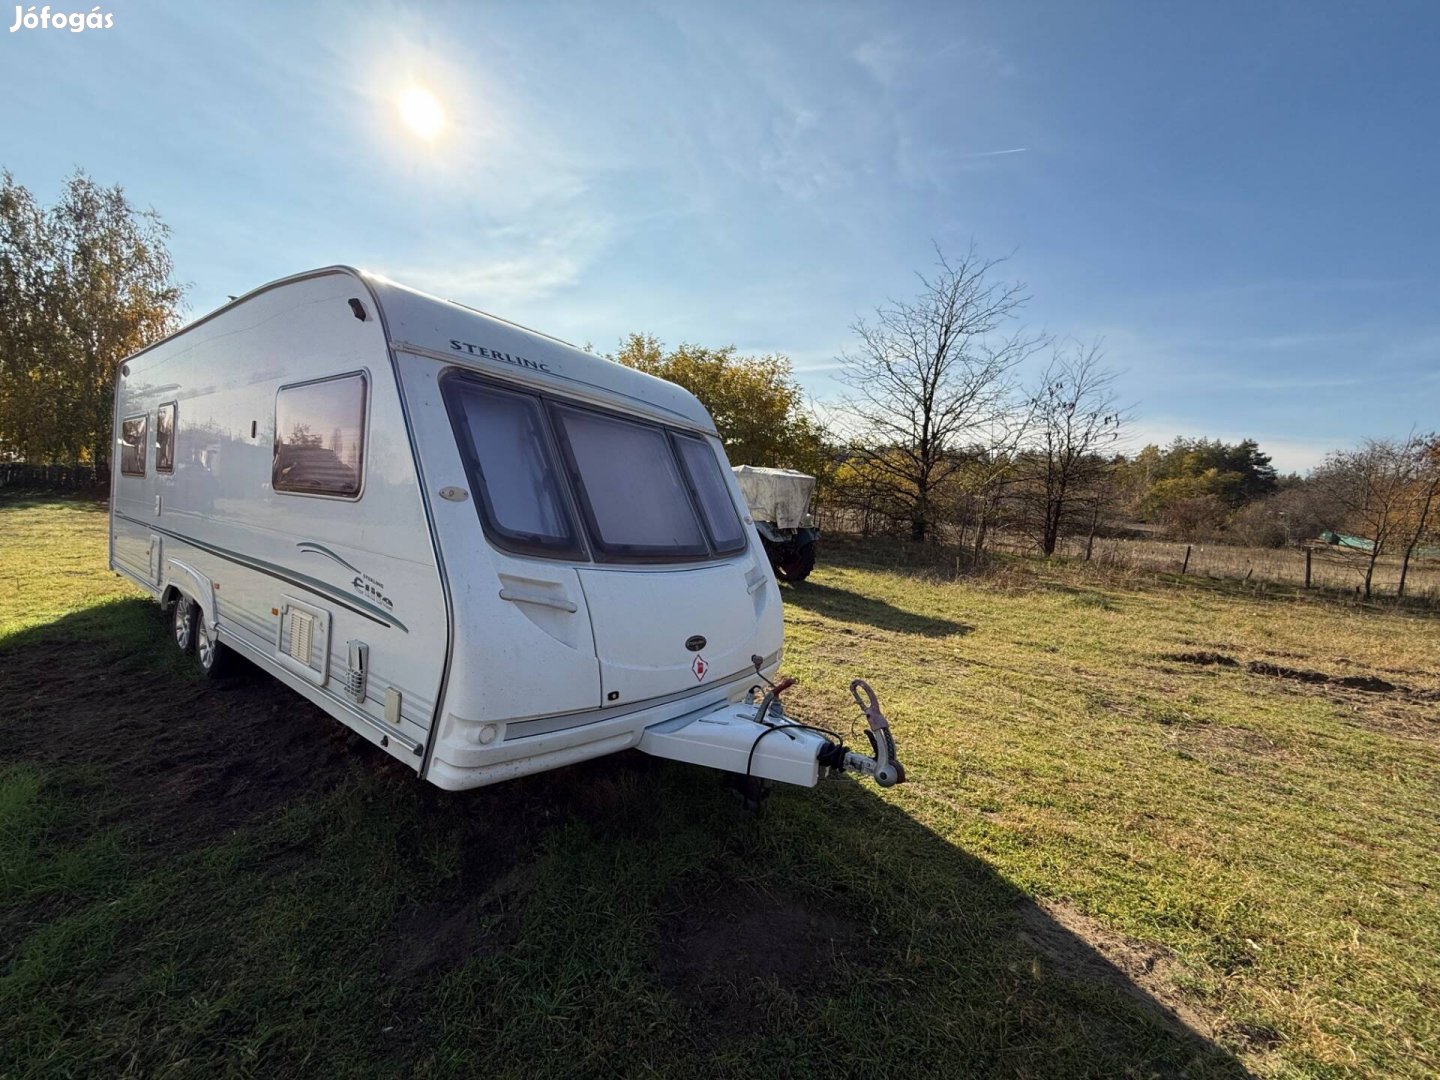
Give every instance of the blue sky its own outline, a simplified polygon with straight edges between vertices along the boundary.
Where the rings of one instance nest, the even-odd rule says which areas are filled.
[[[76,164],[158,210],[174,230],[172,249],[195,315],[272,278],[316,265],[349,262],[603,350],[627,332],[789,354],[806,389],[820,402],[839,394],[833,368],[856,314],[913,289],[912,271],[932,261],[932,240],[957,253],[973,241],[1032,290],[1025,321],[1056,334],[1103,339],[1137,417],[1135,443],[1183,434],[1258,438],[1284,469],[1306,469],[1330,448],[1440,424],[1440,63],[1440,6],[1429,3],[771,3],[370,5],[116,2],[110,30],[0,33],[0,163],[47,200]],[[396,96],[419,83],[445,107],[447,126],[428,143],[400,123]]]

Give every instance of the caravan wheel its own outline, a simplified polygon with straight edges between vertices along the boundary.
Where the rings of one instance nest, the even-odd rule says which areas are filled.
[[[198,622],[198,606],[185,595],[179,593],[173,603],[172,627],[175,644],[182,654],[190,652],[195,643],[195,628]]]
[[[202,670],[207,676],[216,677],[224,675],[230,670],[234,658],[230,650],[215,638],[213,630],[201,618],[197,618],[195,636],[196,655]]]

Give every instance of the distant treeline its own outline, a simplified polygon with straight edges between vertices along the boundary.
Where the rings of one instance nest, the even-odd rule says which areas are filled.
[[[684,344],[668,350],[652,336],[631,334],[609,358],[688,387],[709,408],[733,464],[791,467],[817,475],[821,514],[831,527],[952,544],[980,558],[996,533],[1029,538],[1038,552],[1051,556],[1064,540],[1141,529],[1185,540],[1229,540],[1253,546],[1283,546],[1330,530],[1363,539],[1371,560],[1393,555],[1405,561],[1437,541],[1440,494],[1440,438],[1419,434],[1336,451],[1306,477],[1280,476],[1257,442],[1183,438],[1128,455],[1119,452],[1132,414],[1118,396],[1100,342],[1083,343],[1027,330],[1017,321],[1030,297],[1023,283],[1002,279],[1003,260],[985,259],[972,247],[956,259],[940,251],[911,298],[887,301],[851,324],[852,346],[837,357],[846,395],[820,415],[808,407],[785,356],[742,357],[733,349]],[[78,171],[48,207],[5,172],[0,174],[0,484],[82,487],[107,474],[114,379],[120,360],[176,327],[184,288],[174,280],[164,224],[154,212],[133,208],[119,187],[103,188]]]

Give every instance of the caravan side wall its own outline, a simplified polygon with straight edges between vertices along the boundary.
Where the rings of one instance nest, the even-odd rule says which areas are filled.
[[[418,771],[429,739],[448,650],[446,603],[380,315],[364,281],[337,270],[264,289],[129,360],[117,383],[111,533],[111,566],[166,602],[180,592],[200,603],[203,618],[218,628],[219,639]],[[359,493],[346,495],[277,491],[272,483],[278,404],[292,429],[285,433],[306,459],[310,485],[343,490],[358,478]],[[352,642],[366,646],[368,664],[362,701],[348,690]],[[363,387],[364,412],[358,432],[338,419],[355,399],[356,387]],[[368,318],[359,321],[349,302],[361,302]]]

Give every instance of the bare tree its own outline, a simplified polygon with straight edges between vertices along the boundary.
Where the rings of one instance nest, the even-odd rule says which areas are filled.
[[[891,497],[906,508],[912,539],[924,541],[931,533],[937,517],[936,491],[964,463],[961,449],[1013,438],[1015,403],[1014,368],[1041,345],[1041,338],[1021,333],[1003,337],[999,332],[1028,300],[1023,284],[992,280],[1001,260],[982,258],[972,246],[959,260],[950,261],[937,247],[938,267],[929,276],[917,273],[921,288],[913,301],[891,301],[851,326],[859,342],[854,350],[843,353],[841,379],[853,392],[844,401],[859,431],[852,448],[871,468]]]
[[[1120,439],[1129,417],[1114,392],[1115,372],[1104,366],[1100,341],[1087,346],[1076,343],[1057,345],[1035,391],[1029,395],[1031,443],[1021,456],[1019,468],[1024,481],[1021,491],[1039,544],[1046,557],[1053,555],[1063,530],[1077,514],[1084,512],[1093,530],[1099,516],[1102,481],[1111,469],[1110,454]]]

